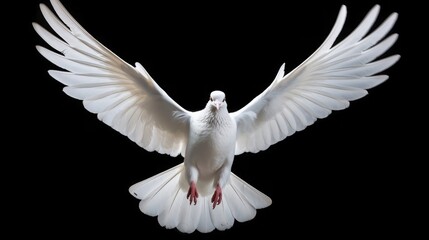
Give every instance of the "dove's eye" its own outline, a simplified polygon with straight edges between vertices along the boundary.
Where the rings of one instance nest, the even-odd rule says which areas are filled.
[[[210,101],[213,101],[213,99],[214,98],[210,97]]]
[[[223,102],[225,102],[226,98],[225,99],[224,97]]]

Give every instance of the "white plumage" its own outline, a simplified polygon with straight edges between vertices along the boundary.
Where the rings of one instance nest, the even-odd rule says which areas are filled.
[[[189,233],[194,231],[209,232],[215,229],[224,230],[230,228],[236,220],[241,222],[251,220],[256,214],[256,210],[271,205],[271,199],[231,173],[234,156],[246,152],[258,152],[315,122],[319,118],[327,117],[332,111],[347,108],[350,101],[366,96],[367,90],[385,81],[389,76],[376,74],[390,67],[399,59],[399,54],[379,60],[375,60],[396,42],[397,33],[385,38],[397,19],[397,13],[391,14],[378,28],[368,34],[379,13],[379,5],[373,7],[358,27],[342,41],[333,46],[345,22],[346,8],[342,6],[333,29],[321,46],[307,60],[285,76],[283,65],[272,83],[266,90],[237,112],[228,113],[224,92],[213,90],[205,108],[201,111],[191,112],[181,107],[165,93],[139,63],[134,67],[125,62],[100,43],[81,27],[58,0],[50,0],[57,15],[42,3],[41,12],[48,23],[61,39],[55,36],[36,23],[32,23],[35,30],[57,53],[40,46],[36,48],[44,57],[66,71],[50,70],[48,74],[65,85],[64,91],[70,96],[83,101],[84,107],[89,111],[96,114],[100,120],[128,137],[144,149],[174,156],[181,154],[184,158],[184,162],[164,172],[131,186],[129,192],[141,201],[139,207],[145,214],[158,217],[159,225]]]

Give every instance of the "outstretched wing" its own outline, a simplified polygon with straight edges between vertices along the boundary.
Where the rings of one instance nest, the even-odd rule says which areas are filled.
[[[84,107],[89,111],[96,114],[100,120],[126,136],[148,151],[156,151],[174,156],[184,152],[186,144],[186,136],[188,127],[189,113],[170,98],[157,84],[139,63],[134,67],[125,62],[100,43],[81,27],[58,0],[51,0],[54,9],[60,19],[47,7],[43,3],[40,6],[43,16],[51,27],[62,39],[58,38],[36,23],[32,23],[35,30],[49,45],[61,54],[56,53],[40,46],[36,47],[40,54],[53,63],[66,71],[49,70],[49,75],[67,86],[63,89],[69,96],[83,101]]]
[[[236,155],[245,152],[256,152],[267,149],[271,145],[314,123],[319,118],[324,118],[330,114],[332,110],[339,110],[347,108],[350,101],[358,99],[368,94],[365,89],[371,88],[389,79],[386,75],[374,75],[390,67],[399,59],[399,55],[390,56],[380,60],[374,61],[394,44],[399,35],[393,34],[381,41],[393,26],[397,18],[397,14],[393,13],[376,29],[371,33],[365,36],[375,22],[379,12],[379,6],[375,5],[357,28],[347,37],[336,45],[332,46],[342,29],[346,16],[346,7],[342,6],[335,24],[324,43],[304,62],[284,77],[284,64],[280,69],[275,79],[268,88],[240,110],[231,114],[237,123]]]

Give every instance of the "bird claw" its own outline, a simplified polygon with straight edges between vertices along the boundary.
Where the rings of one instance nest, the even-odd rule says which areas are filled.
[[[217,185],[214,193],[211,199],[211,201],[213,204],[213,209],[218,205],[221,203],[222,199],[222,190],[220,186],[218,185]]]
[[[195,183],[193,182],[191,182],[187,195],[187,200],[188,198],[190,202],[190,206],[191,205],[193,201],[195,206],[196,205],[198,196],[198,194]]]

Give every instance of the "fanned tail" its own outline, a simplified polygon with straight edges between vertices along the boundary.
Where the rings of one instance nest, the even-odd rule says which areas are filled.
[[[211,232],[215,229],[224,230],[231,228],[234,223],[234,219],[240,222],[248,221],[254,218],[256,214],[256,209],[268,207],[272,202],[270,198],[245,182],[234,174],[231,173],[229,181],[223,189],[223,198],[221,203],[213,209],[211,201],[211,195],[200,195],[196,205],[191,205],[186,197],[189,186],[184,177],[184,165],[183,163],[136,184],[130,187],[129,191],[132,195],[141,200],[139,206],[141,211],[150,216],[158,216],[158,221],[160,225],[169,229],[176,228],[182,232],[191,233],[197,230],[203,233]]]

